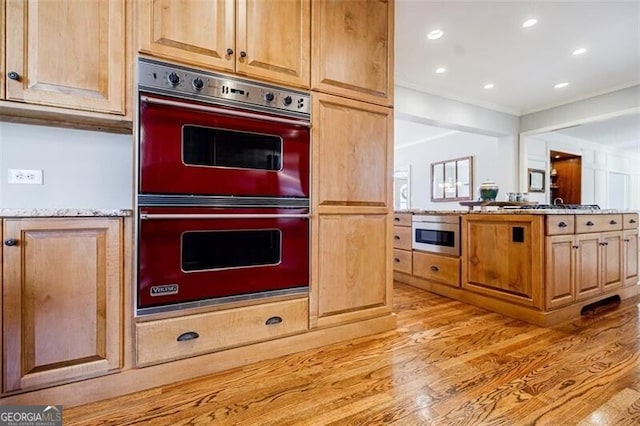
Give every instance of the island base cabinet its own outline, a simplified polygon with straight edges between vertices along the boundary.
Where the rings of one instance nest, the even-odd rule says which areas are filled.
[[[624,231],[623,236],[623,283],[625,286],[636,285],[638,284],[638,268],[640,252],[639,253],[638,234],[638,229],[628,231]]]
[[[70,219],[5,219],[3,229],[4,249],[2,255],[3,277],[3,307],[2,318],[3,340],[3,361],[2,388],[3,392],[38,388],[104,374],[121,367],[121,326],[122,264],[121,241],[122,218],[74,218]]]

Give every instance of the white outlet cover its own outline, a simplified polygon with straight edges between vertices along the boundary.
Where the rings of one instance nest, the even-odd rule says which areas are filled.
[[[21,169],[8,169],[8,183],[23,184],[30,184],[43,185],[43,170]]]

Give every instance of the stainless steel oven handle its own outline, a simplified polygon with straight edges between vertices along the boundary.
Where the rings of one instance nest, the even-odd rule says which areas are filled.
[[[306,219],[310,218],[310,214],[156,214],[140,213],[140,220],[165,219],[268,219],[291,218]]]
[[[305,121],[295,120],[264,115],[247,112],[218,108],[213,106],[196,105],[188,103],[170,100],[154,98],[143,95],[141,97],[141,101],[151,104],[164,105],[206,112],[220,113],[222,114],[246,118],[256,119],[286,124],[298,125],[306,127],[311,127],[310,123]]]

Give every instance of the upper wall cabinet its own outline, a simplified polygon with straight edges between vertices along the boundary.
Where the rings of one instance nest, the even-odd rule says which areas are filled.
[[[127,51],[125,24],[125,0],[29,0],[6,0],[6,65],[3,73],[6,87],[5,96],[7,100],[120,115],[125,115]]]
[[[392,0],[360,0],[346,1],[314,0],[313,5],[313,56],[312,89],[324,92],[389,106],[393,105],[393,39],[394,5]]]
[[[294,86],[308,88],[310,79],[310,26],[311,13],[309,0],[286,0],[274,1],[252,0],[223,0],[202,2],[175,0],[143,0],[138,3],[138,13],[140,52],[161,58],[221,71],[231,72],[272,82]]]

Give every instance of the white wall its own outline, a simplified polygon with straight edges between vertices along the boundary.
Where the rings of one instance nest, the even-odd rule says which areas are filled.
[[[478,187],[485,179],[491,179],[499,185],[498,199],[506,199],[506,192],[515,192],[515,186],[511,172],[511,168],[500,163],[504,160],[501,143],[499,138],[463,132],[457,132],[437,139],[396,149],[395,154],[395,169],[411,166],[411,209],[438,210],[467,209],[460,206],[458,202],[431,202],[431,163],[473,155],[473,199],[478,197]]]
[[[52,127],[0,122],[0,208],[105,208],[110,209],[133,208],[133,136]],[[43,170],[44,185],[8,184],[8,169],[32,169]]]

